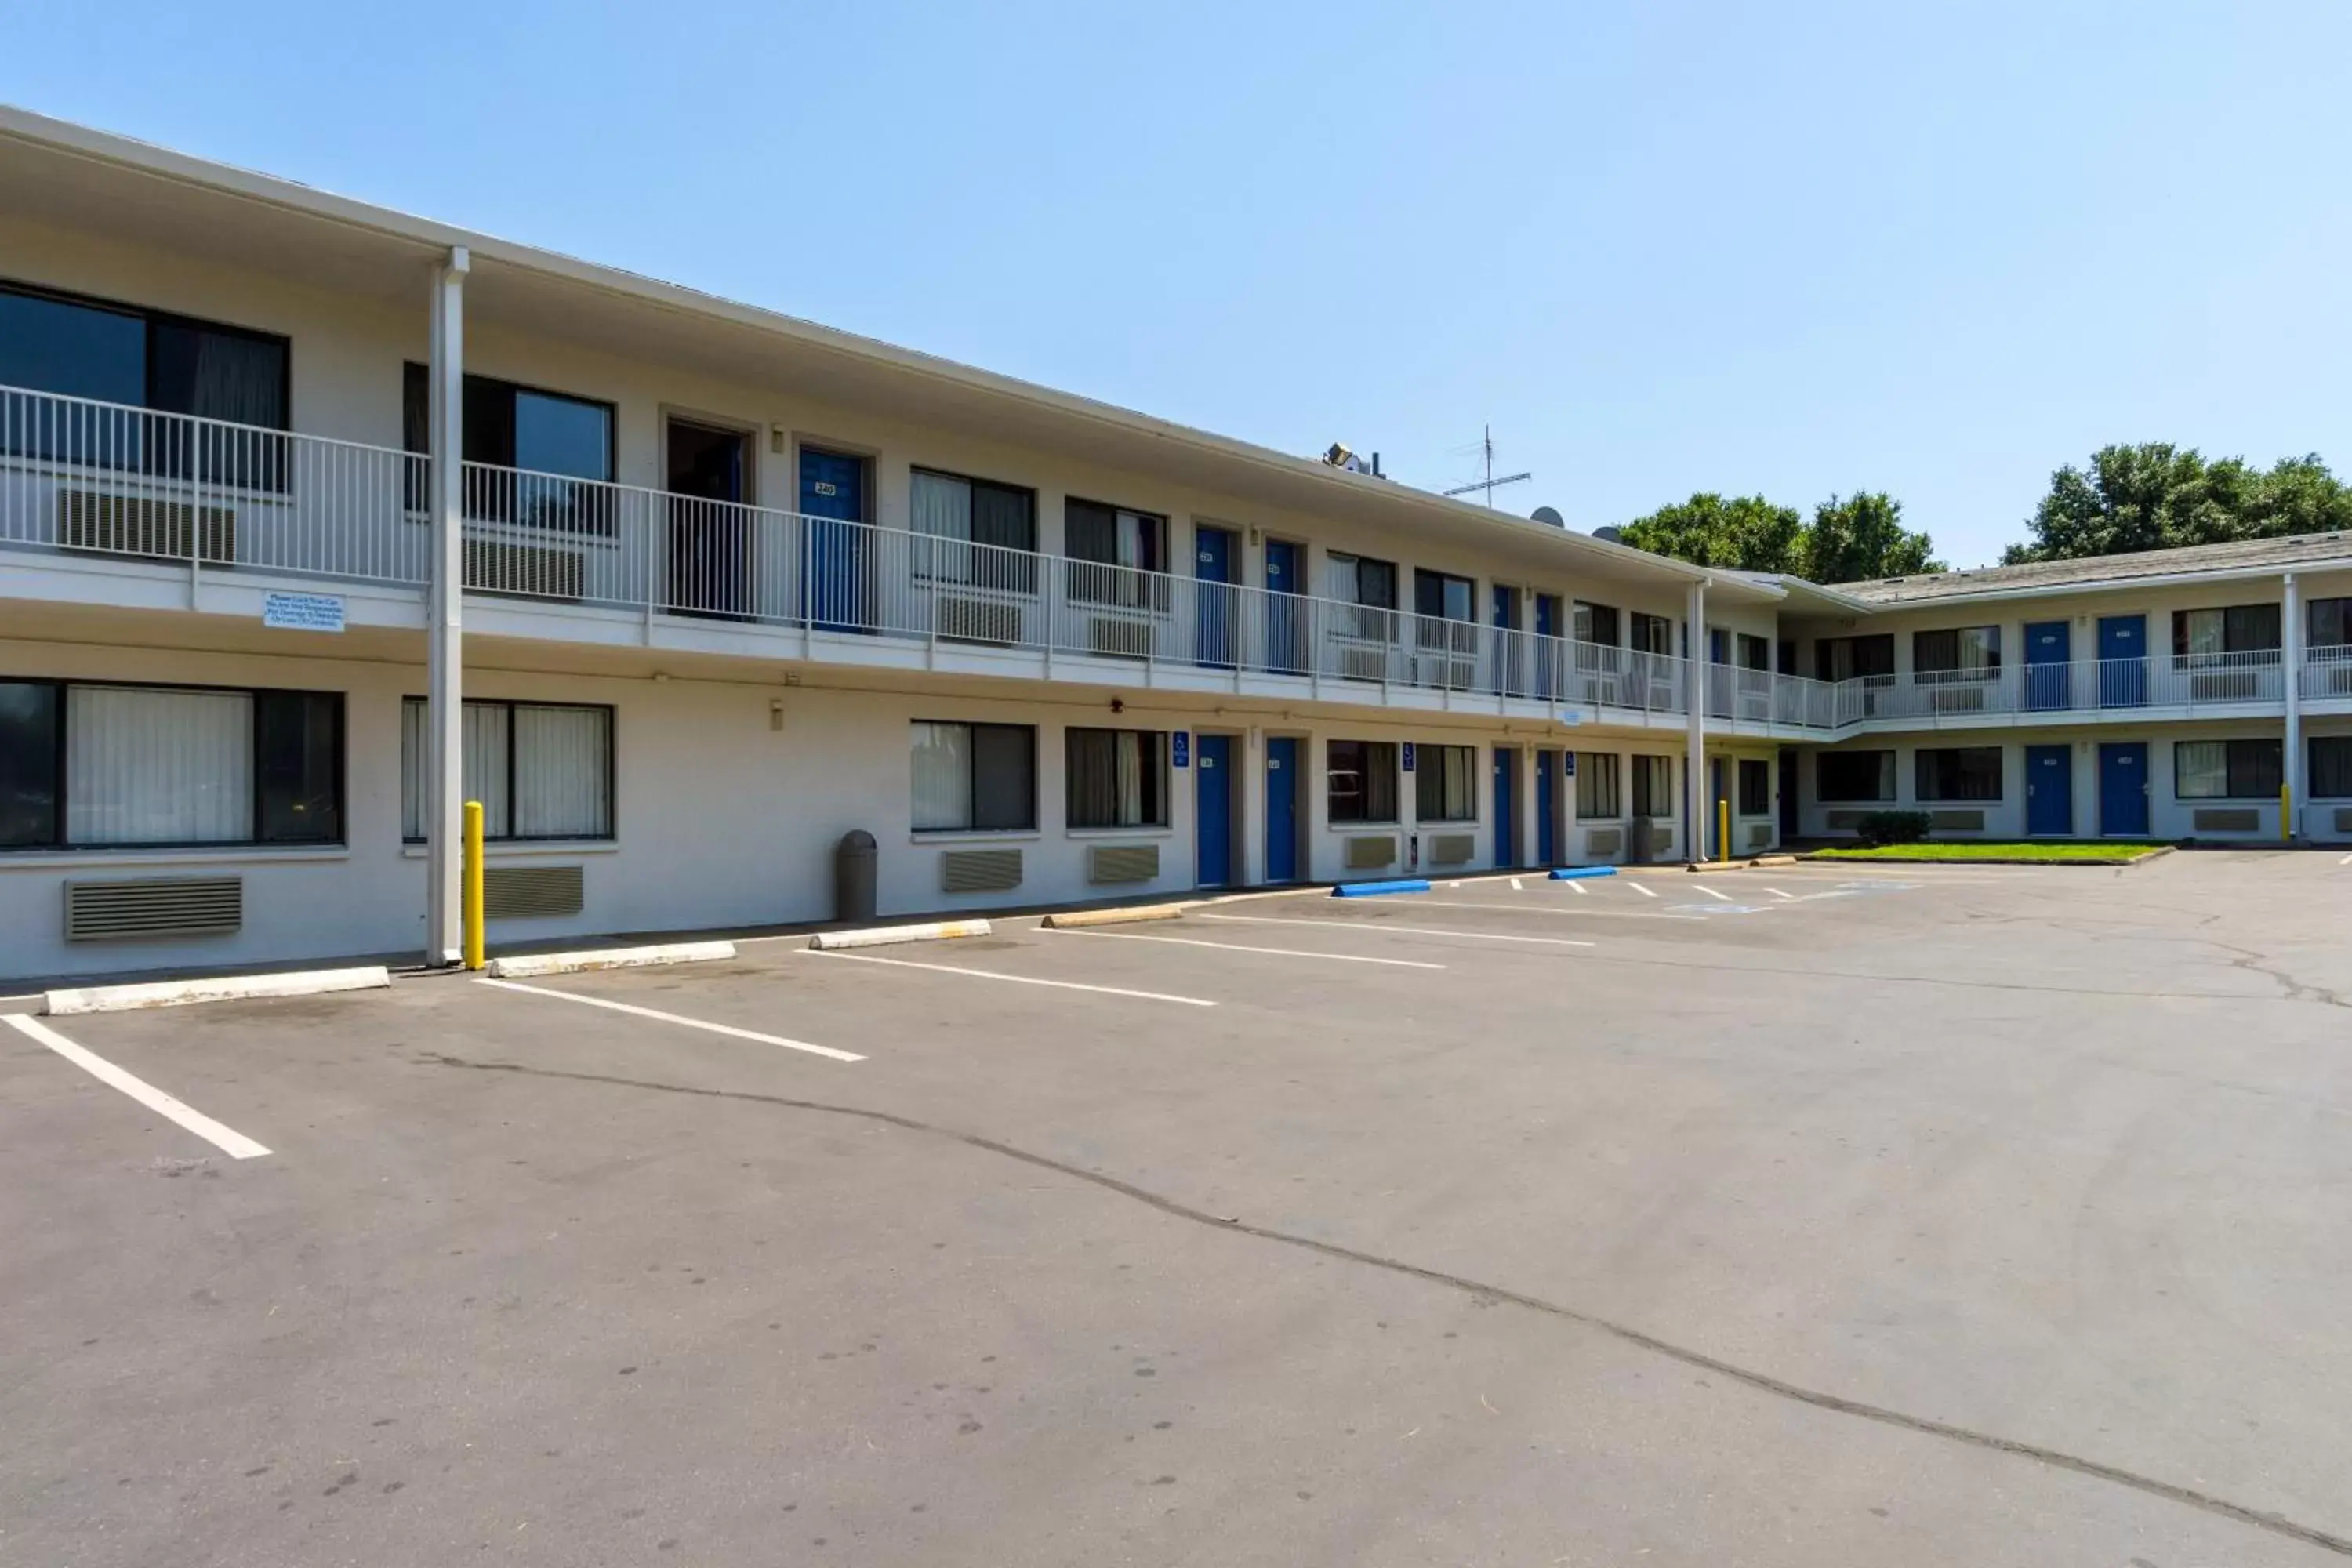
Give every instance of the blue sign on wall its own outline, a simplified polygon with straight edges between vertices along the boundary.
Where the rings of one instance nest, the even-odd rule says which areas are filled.
[[[1171,733],[1171,758],[1173,767],[1180,769],[1187,768],[1189,764],[1189,732],[1180,731]]]
[[[1415,743],[1407,741],[1402,747],[1402,771],[1406,773],[1415,772],[1416,761],[1416,752]]]
[[[1573,751],[1563,752],[1564,773],[1566,777],[1574,778],[1577,773],[1577,753]]]

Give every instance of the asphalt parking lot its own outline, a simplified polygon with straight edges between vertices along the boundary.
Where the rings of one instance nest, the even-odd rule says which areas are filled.
[[[1467,880],[1409,899],[1244,899],[1167,922],[825,954],[754,942],[735,962],[499,984],[451,976],[349,995],[45,1020],[55,1036],[266,1152],[237,1158],[19,1028],[0,1028],[0,1562],[49,1564],[861,1563],[2290,1564],[2352,1556],[2352,869],[2332,856],[2209,853],[2122,870],[1805,866],[1721,875]]]

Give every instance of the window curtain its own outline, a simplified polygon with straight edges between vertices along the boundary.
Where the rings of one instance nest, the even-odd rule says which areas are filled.
[[[1602,820],[1617,818],[1621,811],[1621,793],[1619,782],[1619,756],[1614,753],[1577,752],[1577,816],[1581,820]]]
[[[913,726],[912,751],[913,826],[917,831],[966,829],[972,826],[971,733],[963,724],[916,721]]]
[[[1066,785],[1071,827],[1104,827],[1120,825],[1122,805],[1118,756],[1119,731],[1073,729],[1067,732],[1067,778]]]
[[[513,708],[512,738],[514,759],[512,812],[515,836],[522,837],[604,837],[611,835],[611,713],[603,708],[523,706]]]
[[[74,845],[235,843],[249,841],[253,835],[252,702],[246,693],[74,687],[68,693],[68,833]]]
[[[2307,786],[2314,799],[2336,799],[2352,798],[2352,736],[2312,737],[2308,747],[2309,778]]]
[[[982,830],[1026,829],[1035,827],[1034,731],[1028,726],[986,725],[971,728],[971,826]]]
[[[949,542],[924,546],[916,560],[929,566],[931,575],[953,583],[971,582],[974,552],[967,547],[972,536],[971,486],[965,480],[918,470],[912,476],[911,512],[914,532]]]
[[[508,793],[509,728],[509,709],[503,703],[465,702],[461,730],[461,787],[464,800],[480,802],[484,807],[484,834],[487,838],[507,838],[514,833]],[[402,812],[404,838],[419,842],[427,837],[427,816],[431,804],[429,710],[425,700],[410,699],[404,702],[402,738]],[[604,832],[609,833],[609,805]]]

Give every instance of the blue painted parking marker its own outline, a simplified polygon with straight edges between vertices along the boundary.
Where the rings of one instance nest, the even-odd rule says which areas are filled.
[[[1424,879],[1393,879],[1334,886],[1331,896],[1345,898],[1411,893],[1423,893],[1431,890],[1431,883]]]
[[[1617,868],[1612,866],[1593,866],[1555,868],[1550,873],[1550,879],[1556,880],[1569,880],[1613,876],[1617,874]]]

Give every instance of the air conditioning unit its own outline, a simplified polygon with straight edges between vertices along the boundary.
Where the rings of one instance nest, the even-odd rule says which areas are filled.
[[[2352,662],[2337,662],[2314,667],[2321,672],[2321,683],[2318,694],[2327,696],[2352,696]]]
[[[935,624],[939,637],[946,639],[1004,646],[1016,645],[1021,639],[1022,609],[1018,605],[981,597],[942,595],[935,601]]]
[[[1983,712],[1986,707],[1986,690],[1982,686],[1970,684],[1941,686],[1932,689],[1931,706],[1933,711],[1940,713]]]
[[[1153,627],[1148,618],[1097,615],[1087,618],[1087,647],[1089,652],[1100,656],[1142,659],[1150,657],[1153,649]]]
[[[1416,657],[1414,668],[1414,684],[1429,687],[1460,690],[1470,689],[1477,685],[1477,664],[1475,657],[1460,657],[1424,652]]]
[[[488,594],[575,601],[584,596],[584,559],[579,551],[474,538],[464,540],[464,583],[468,589]]]
[[[1344,678],[1374,681],[1384,680],[1389,668],[1386,646],[1342,642],[1335,645],[1337,673]]]
[[[228,563],[236,559],[235,512],[226,508],[205,505],[200,510],[191,502],[71,489],[59,491],[58,542],[68,549],[180,562],[190,561],[201,531],[205,561]]]

